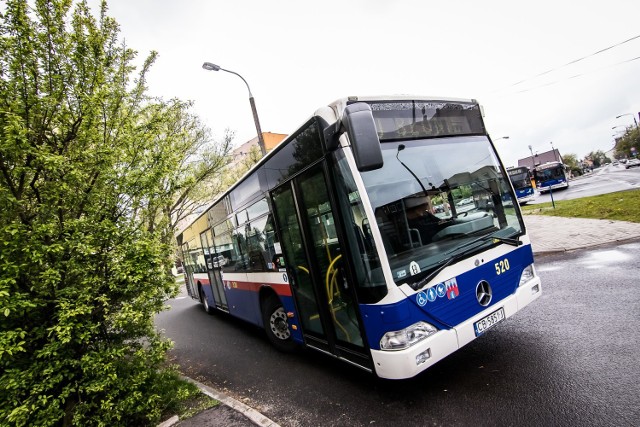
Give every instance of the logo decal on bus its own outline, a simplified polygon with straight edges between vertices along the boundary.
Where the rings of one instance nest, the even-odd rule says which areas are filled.
[[[417,262],[413,261],[412,261],[409,266],[409,269],[411,273],[411,275],[415,275],[421,272],[421,270]]]
[[[422,307],[427,304],[427,295],[423,292],[419,292],[416,296],[416,301],[419,306]]]
[[[446,292],[446,288],[444,283],[439,283],[436,287],[436,291],[439,298],[441,298],[445,296]]]
[[[447,297],[449,300],[454,299],[459,296],[459,290],[456,279],[454,278],[445,282],[446,291]]]
[[[437,296],[437,292],[435,287],[432,287],[427,290],[427,297],[429,302],[433,302],[436,300]]]

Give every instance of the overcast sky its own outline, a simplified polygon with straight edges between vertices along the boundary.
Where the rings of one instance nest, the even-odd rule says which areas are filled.
[[[640,111],[640,0],[581,1],[555,0],[528,2],[493,0],[430,1],[426,0],[325,0],[317,2],[287,0],[271,1],[247,0],[224,1],[186,0],[110,0],[109,12],[121,25],[121,37],[138,53],[141,62],[152,49],[160,53],[148,79],[151,94],[193,100],[196,112],[220,139],[226,128],[236,131],[236,146],[256,136],[246,87],[240,78],[229,73],[205,71],[201,67],[205,60],[241,74],[248,82],[256,102],[262,131],[289,134],[305,121],[318,107],[350,95],[413,94],[476,99],[484,106],[486,125],[506,166],[515,165],[519,159],[530,155],[529,144],[534,153],[551,150],[551,143],[563,154],[574,153],[580,158],[594,150],[611,150],[615,135],[634,123],[632,115],[616,116]]]

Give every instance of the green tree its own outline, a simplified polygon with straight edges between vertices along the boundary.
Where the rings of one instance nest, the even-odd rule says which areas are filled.
[[[576,155],[572,153],[562,155],[563,163],[566,165],[570,167],[570,168],[579,167],[579,164],[578,159]]]
[[[616,158],[629,158],[637,156],[640,151],[640,128],[631,126],[626,129],[626,130],[622,137],[616,140]]]
[[[611,161],[605,154],[603,151],[599,150],[595,151],[593,151],[589,153],[586,157],[586,158],[590,159],[593,163],[594,167],[599,167],[604,164]]]
[[[563,162],[569,169],[574,176],[583,174],[582,173],[582,168],[580,167],[580,163],[576,155],[572,153],[570,153],[562,156]]]
[[[171,343],[157,333],[152,320],[176,289],[171,273],[172,226],[183,213],[189,199],[197,200],[198,182],[212,180],[228,149],[228,140],[219,145],[211,141],[204,126],[189,111],[189,102],[151,98],[146,94],[145,77],[157,54],[152,52],[137,75],[132,63],[136,53],[118,40],[119,29],[103,1],[98,18],[94,17],[84,0],[74,6],[72,0],[8,0],[0,18],[0,235],[0,425],[135,425],[156,424],[163,410],[185,396],[187,389],[164,359]]]

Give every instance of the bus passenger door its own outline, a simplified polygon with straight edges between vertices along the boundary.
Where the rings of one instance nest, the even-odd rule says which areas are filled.
[[[202,244],[207,246],[209,255],[209,259],[207,261],[207,270],[214,298],[214,303],[217,308],[228,312],[228,308],[226,296],[224,292],[224,287],[221,275],[222,259],[225,259],[216,252],[213,242],[213,238],[211,228],[202,234],[204,235]]]
[[[346,272],[343,254],[347,250],[336,227],[333,209],[322,163],[278,188],[273,193],[277,222],[280,231],[282,251],[286,261],[290,281],[305,339],[307,345],[333,354],[362,366],[369,366],[369,357],[364,347],[358,310],[349,276]]]

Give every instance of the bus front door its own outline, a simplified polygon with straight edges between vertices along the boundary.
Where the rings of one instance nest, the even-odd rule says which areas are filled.
[[[364,345],[357,305],[349,277],[345,270],[345,261],[343,257],[346,248],[335,223],[333,204],[330,198],[324,171],[322,163],[278,188],[273,193],[277,222],[279,226],[282,247],[304,337],[307,345],[335,355],[363,367],[369,368],[370,359]]]

